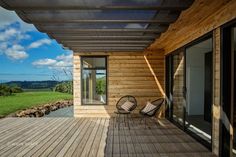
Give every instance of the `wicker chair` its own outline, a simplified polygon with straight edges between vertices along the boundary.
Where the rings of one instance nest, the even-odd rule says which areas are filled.
[[[135,97],[130,95],[126,95],[126,96],[121,97],[118,101],[116,105],[117,112],[116,110],[115,113],[116,114],[119,116],[116,118],[116,125],[118,122],[118,128],[120,128],[120,115],[126,115],[127,118],[130,117],[131,113],[137,106],[137,101]],[[121,107],[127,100],[135,104],[129,109],[129,111],[127,111],[121,108]],[[129,125],[129,121],[127,119],[128,128],[130,129]],[[126,125],[125,121],[125,117],[124,120],[125,125]]]
[[[160,98],[158,99],[157,99],[151,102],[151,104],[155,105],[156,107],[148,112],[143,112],[143,110],[146,106],[146,105],[139,111],[141,112],[139,112],[142,117],[140,121],[140,124],[143,119],[145,123],[145,129],[146,127],[146,118],[149,118],[154,117],[157,112],[161,107],[165,100],[164,98]]]

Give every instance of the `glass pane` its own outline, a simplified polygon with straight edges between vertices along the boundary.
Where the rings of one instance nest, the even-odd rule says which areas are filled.
[[[165,74],[166,78],[166,95],[168,99],[167,100],[166,116],[167,117],[172,118],[171,112],[171,108],[172,94],[171,84],[172,80],[171,73],[172,60],[171,56],[167,56],[169,57],[166,57],[166,76]]]
[[[180,53],[173,56],[173,118],[174,120],[182,125],[183,125],[183,107],[185,102],[184,99],[183,95],[184,79],[184,57],[183,52],[180,52]]]
[[[83,86],[82,92],[83,98],[83,104],[94,104],[92,105],[99,104],[106,104],[106,70],[83,70],[82,82]]]
[[[234,86],[233,91],[234,95],[233,93],[233,101],[232,99],[233,103],[234,110],[233,115],[233,156],[236,157],[236,105],[235,101],[236,95],[236,71],[235,73],[236,69],[236,27],[234,27],[233,30],[233,42],[232,40],[233,50],[234,62],[233,69],[235,69],[231,71],[234,71],[234,81],[233,79],[234,83],[233,81]]]
[[[97,58],[93,57],[86,57],[84,58],[83,59],[83,68],[106,68],[106,64],[105,59],[104,57]]]
[[[212,42],[212,38],[205,40],[186,49],[186,89],[187,87],[186,99],[187,103],[186,108],[186,127],[193,132],[205,140],[211,143],[212,108],[212,92],[213,86],[212,82],[213,78],[213,63]]]
[[[65,27],[75,29],[144,29],[146,28],[148,24],[146,23],[104,23],[106,24],[102,23],[91,24],[83,23],[64,23],[66,24],[62,24],[56,28]],[[55,28],[55,24],[47,24],[47,28]],[[155,25],[156,27],[157,29],[159,25]],[[154,27],[153,29],[155,29]]]
[[[56,17],[62,17],[62,19],[65,15],[69,16],[67,18],[74,20],[91,20],[95,19],[100,20],[127,20],[131,19],[136,20],[134,19],[145,20],[149,20],[153,18],[153,16],[158,12],[154,10],[62,10],[64,11],[59,10],[53,12]],[[33,18],[38,16],[38,14],[45,15],[52,13],[52,11],[47,11],[45,10],[44,12],[35,10],[33,14],[30,14],[33,12],[28,12],[29,14],[29,18]]]

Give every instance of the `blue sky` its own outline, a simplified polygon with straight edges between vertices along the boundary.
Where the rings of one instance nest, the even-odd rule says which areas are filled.
[[[50,39],[47,34],[39,32],[33,25],[24,23],[13,11],[8,11],[0,7],[0,72],[0,82],[9,81],[18,81],[47,80],[52,80],[52,77],[56,78],[56,80],[64,80],[71,79],[72,65],[72,52],[64,49],[54,40]],[[66,75],[64,71],[66,71]]]

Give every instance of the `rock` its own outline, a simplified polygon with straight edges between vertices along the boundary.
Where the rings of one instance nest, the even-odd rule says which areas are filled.
[[[40,117],[44,116],[44,113],[40,110],[39,110],[34,113],[35,115],[35,117]]]
[[[45,110],[45,114],[49,114],[50,112],[50,111],[47,107]]]
[[[63,101],[59,101],[54,103],[49,104],[45,104],[41,106],[37,107],[33,107],[25,110],[19,111],[16,112],[9,115],[7,116],[12,117],[41,117],[45,115],[51,113],[49,112],[54,111],[61,108],[67,107],[73,105],[73,101],[71,100],[67,100]],[[5,116],[0,116],[0,118],[2,118]]]
[[[46,109],[44,108],[40,110],[44,115],[46,113]]]
[[[51,111],[53,111],[57,110],[58,107],[56,106],[52,106],[51,109]]]

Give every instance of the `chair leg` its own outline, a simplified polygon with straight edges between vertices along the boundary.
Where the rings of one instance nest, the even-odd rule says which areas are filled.
[[[120,114],[118,114],[118,130],[120,130]]]
[[[156,124],[157,127],[159,123],[154,119],[156,118],[151,119],[155,122],[153,123]]]
[[[145,129],[146,129],[146,117],[144,116]]]
[[[127,116],[127,122],[128,128],[130,131],[129,121],[131,117],[131,115],[129,113]]]
[[[114,118],[115,125],[115,129],[117,126],[117,116],[118,116],[117,114]]]
[[[140,117],[140,124],[141,124],[144,117]]]
[[[126,115],[123,115],[124,125],[125,128],[127,125],[126,121],[127,121],[126,117],[127,119]]]

